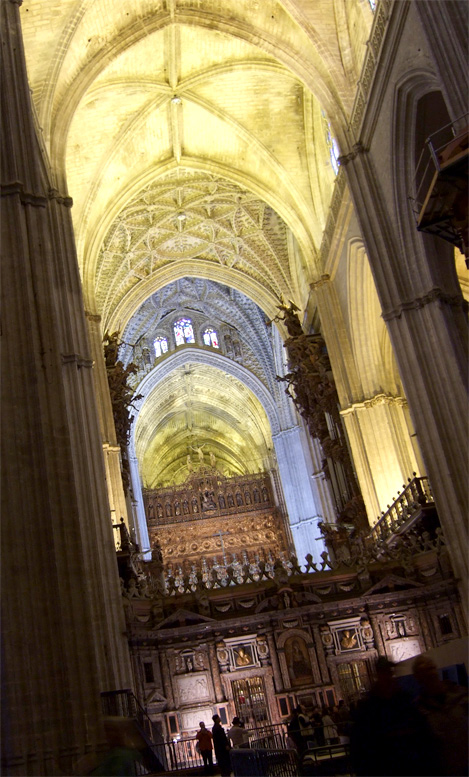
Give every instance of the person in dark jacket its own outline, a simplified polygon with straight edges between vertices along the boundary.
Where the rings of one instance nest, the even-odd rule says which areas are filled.
[[[469,773],[468,710],[468,696],[467,689],[441,680],[435,663],[428,656],[420,655],[413,662],[413,674],[419,686],[420,694],[417,699],[417,707],[426,719],[432,732],[439,760],[439,771],[435,770],[435,774],[460,777]]]
[[[298,708],[295,708],[288,723],[287,728],[288,735],[294,744],[297,751],[301,754],[303,747],[303,740],[301,734],[299,719],[299,715]]]
[[[435,774],[435,751],[429,727],[423,715],[417,710],[410,697],[398,684],[393,672],[394,664],[385,658],[379,658],[376,665],[377,679],[366,698],[359,704],[355,713],[351,733],[350,746],[352,763],[355,773],[361,777],[427,777]]]
[[[228,777],[231,773],[230,747],[228,738],[222,726],[220,717],[216,714],[211,717],[214,722],[212,729],[213,742],[217,763],[220,769],[222,777]]]

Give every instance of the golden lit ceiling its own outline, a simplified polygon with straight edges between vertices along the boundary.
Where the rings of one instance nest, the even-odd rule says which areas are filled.
[[[139,415],[135,433],[135,447],[144,487],[152,487],[185,481],[188,476],[187,455],[191,456],[195,467],[198,462],[196,448],[202,447],[208,465],[210,452],[215,456],[217,469],[227,476],[263,471],[267,466],[272,442],[268,419],[258,399],[239,380],[209,365],[189,363],[177,368],[149,394],[143,412]]]
[[[30,86],[54,185],[74,199],[72,212],[86,309],[102,316],[103,330],[124,329],[148,297],[177,279],[191,276],[218,281],[251,297],[271,319],[282,296],[304,307],[310,281],[315,278],[317,256],[334,182],[325,129],[325,113],[338,140],[346,131],[373,14],[366,0],[82,0],[24,0],[21,11]],[[236,416],[236,388],[230,378],[233,407],[225,406],[226,375],[195,371],[189,382],[198,399],[193,411],[200,429],[209,429],[226,467],[238,472],[243,459],[257,467],[270,443],[259,413],[256,422]],[[191,431],[181,432],[181,418],[187,418],[186,395],[171,404],[166,396],[178,394],[177,377],[169,378],[161,400],[155,403],[153,429],[147,415],[139,457],[151,481],[147,460],[156,455],[155,439],[168,454],[171,477],[176,477]],[[174,429],[165,437],[154,436],[163,412],[170,415]],[[246,435],[230,454],[229,437],[238,426]]]

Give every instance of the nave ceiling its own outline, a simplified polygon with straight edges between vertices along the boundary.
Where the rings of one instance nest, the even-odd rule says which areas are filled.
[[[138,412],[134,443],[144,485],[150,487],[182,482],[189,474],[186,456],[191,455],[194,466],[198,465],[197,447],[203,446],[205,461],[208,465],[210,452],[215,456],[217,469],[227,476],[263,471],[272,464],[272,433],[288,423],[291,410],[276,376],[283,355],[279,337],[259,307],[243,294],[220,284],[202,279],[184,278],[170,284],[157,292],[139,308],[130,321],[124,333],[125,346],[121,355],[125,362],[132,361],[140,367],[133,380],[143,399],[137,402]],[[191,319],[197,344],[174,348],[173,322],[182,315]],[[202,333],[208,324],[216,330],[222,349],[203,346]],[[153,343],[156,336],[168,338],[169,352],[155,361]],[[145,354],[153,364],[145,364]]]
[[[211,280],[238,297],[239,327],[243,330],[245,365],[285,409],[283,390],[275,382],[276,369],[264,321],[276,316],[279,299],[292,300],[304,309],[310,283],[320,272],[318,254],[335,178],[327,143],[327,117],[337,138],[345,133],[372,19],[369,0],[142,0],[130,4],[108,0],[34,0],[21,6],[28,74],[36,113],[56,187],[73,198],[72,214],[86,310],[101,316],[103,332],[121,331],[132,344],[156,326],[157,307],[180,280],[198,278],[209,290]],[[182,481],[187,473],[185,463],[191,448],[206,443],[223,471],[235,474],[258,471],[272,463],[272,422],[252,386],[247,388],[243,375],[225,369],[221,356],[216,365],[207,357],[204,363],[186,360],[147,391],[136,426],[134,442],[145,486]],[[187,284],[178,287],[178,304],[181,312],[192,300]],[[248,313],[242,295],[253,305]],[[214,306],[218,322],[226,320]]]

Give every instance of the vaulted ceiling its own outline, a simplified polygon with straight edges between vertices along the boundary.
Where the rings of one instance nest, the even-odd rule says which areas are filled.
[[[74,199],[72,212],[86,308],[102,317],[103,329],[123,331],[150,297],[179,278],[194,277],[216,281],[249,297],[272,319],[281,297],[305,306],[309,283],[317,274],[317,257],[335,179],[326,134],[328,119],[339,142],[347,126],[373,17],[368,0],[75,0],[25,0],[20,8],[32,98],[55,185]],[[192,390],[203,403],[194,412],[203,429],[213,422],[206,416],[211,403],[223,407],[226,374],[216,381],[208,368],[192,371]],[[234,469],[247,457],[257,465],[266,447],[265,432],[246,431],[248,453],[241,443],[224,461]],[[192,439],[186,426],[186,440],[172,457],[169,468],[175,474],[184,449]],[[155,456],[162,439],[150,432],[146,457]],[[217,428],[220,456],[229,434]],[[154,408],[154,433],[166,404]],[[165,390],[170,395],[179,378],[173,376]],[[182,439],[179,416],[174,422],[174,434]],[[219,384],[218,400],[211,395]],[[237,417],[231,430],[242,423]]]

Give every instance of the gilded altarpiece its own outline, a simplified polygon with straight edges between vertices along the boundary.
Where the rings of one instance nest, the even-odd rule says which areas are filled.
[[[242,563],[256,559],[268,560],[269,554],[276,558],[283,554],[290,555],[293,549],[281,510],[275,505],[270,478],[267,473],[226,478],[214,468],[204,467],[189,476],[185,483],[171,488],[144,490],[144,501],[151,544],[159,543],[166,568],[201,564],[203,559],[215,559],[222,564],[230,563],[235,559]]]

